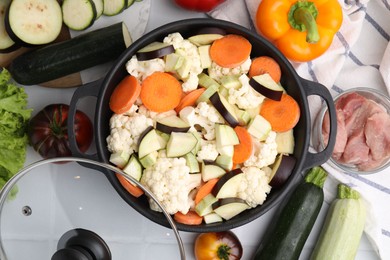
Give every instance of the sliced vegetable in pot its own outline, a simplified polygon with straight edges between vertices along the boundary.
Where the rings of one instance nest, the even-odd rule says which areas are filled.
[[[216,232],[202,233],[197,236],[195,242],[194,247],[194,251],[196,260],[240,260],[243,254],[243,250],[242,245],[239,239],[233,232],[229,230],[230,231]]]
[[[251,43],[245,38],[242,36],[234,34],[230,34],[218,39],[217,39],[211,44],[210,51],[209,50],[211,59],[215,62],[220,66],[226,68],[233,68],[238,66],[245,62],[249,57],[252,47]]]
[[[300,116],[299,109],[294,108],[291,114],[283,111],[289,109],[290,95],[287,102],[282,98],[286,93],[283,87],[270,76],[266,67],[270,59],[258,65],[254,77],[260,77],[259,81],[278,94],[281,101],[271,100],[274,95],[263,95],[256,91],[250,82],[249,72],[251,63],[255,58],[250,58],[251,44],[246,38],[213,28],[197,29],[198,34],[185,38],[179,33],[171,33],[162,39],[156,39],[136,52],[126,64],[126,69],[130,76],[124,78],[133,77],[133,83],[118,92],[123,83],[121,81],[111,94],[111,99],[123,98],[127,102],[121,102],[119,110],[109,106],[113,112],[110,122],[110,135],[106,138],[108,150],[113,154],[110,161],[122,169],[128,167],[130,154],[135,154],[143,168],[137,172],[140,182],[161,195],[160,201],[174,215],[177,222],[186,225],[208,224],[231,219],[248,209],[262,205],[272,187],[270,183],[271,176],[277,175],[272,185],[281,188],[288,179],[294,168],[295,161],[293,157],[294,137],[292,130]],[[276,102],[282,112],[273,118],[277,121],[287,121],[287,127],[278,129],[292,134],[283,135],[276,141],[277,134],[268,120],[259,114],[262,104],[269,100]],[[198,175],[201,179],[180,195],[167,192],[166,186],[178,187],[189,186],[182,182],[186,177]],[[237,42],[245,47],[238,55],[226,58],[217,56]],[[287,159],[278,164],[273,164],[277,157],[279,142],[282,153],[291,153]],[[218,54],[213,58],[210,52],[201,52],[200,47],[216,45],[214,51]],[[162,171],[172,171],[168,176],[157,177]],[[138,100],[136,94],[137,79],[141,89]],[[204,68],[202,60],[208,60],[212,64]],[[217,64],[217,59],[222,59],[223,67]],[[272,70],[280,69],[278,65],[273,64]],[[133,190],[129,191],[127,185],[122,185],[133,195]],[[156,209],[150,203],[151,211]]]
[[[264,117],[271,125],[273,131],[280,132],[284,132],[290,130],[295,127],[299,120],[300,116],[300,109],[298,104],[296,100],[287,94],[282,94],[280,101],[275,101],[271,99],[266,99],[262,104],[260,111],[260,115]]]
[[[28,136],[30,144],[43,158],[49,158],[71,156],[71,152],[69,148],[69,143],[67,129],[67,122],[69,106],[65,104],[52,104],[47,106],[36,114],[30,121],[28,127]],[[75,133],[74,133],[76,142],[80,151],[82,152],[86,152],[92,143],[93,137],[93,132],[92,123],[86,114],[78,110],[76,112],[74,125]]]
[[[268,231],[260,243],[255,255],[254,259],[258,260],[287,259],[293,260],[298,258],[317,218],[323,203],[324,197],[323,186],[327,177],[327,173],[322,167],[313,167],[307,174],[303,182],[297,186],[284,205],[281,211]]]
[[[143,81],[140,96],[142,103],[150,110],[156,112],[165,112],[173,109],[179,105],[182,95],[182,91],[181,84],[175,77],[170,74],[163,72],[154,72]]]
[[[328,210],[326,218],[316,245],[310,259],[314,260],[331,259],[354,259],[358,249],[365,225],[366,217],[366,207],[361,197],[359,192],[344,184],[339,184],[337,197],[331,204]]]
[[[125,112],[131,108],[135,101],[139,97],[141,90],[141,86],[137,80],[134,76],[128,75],[118,84],[111,95],[109,103],[110,109],[115,113],[120,114]]]

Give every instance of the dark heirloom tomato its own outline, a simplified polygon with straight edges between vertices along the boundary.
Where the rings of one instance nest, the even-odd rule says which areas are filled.
[[[236,235],[231,231],[224,231],[222,232],[216,232],[202,233],[198,235],[195,241],[194,250],[195,256],[197,260],[237,260],[241,259],[243,253],[243,249],[241,243]]]
[[[44,158],[64,157],[73,155],[72,154],[69,148],[69,143],[67,131],[67,122],[69,106],[65,104],[52,104],[47,106],[36,114],[30,121],[29,124],[28,134],[30,145]],[[92,123],[86,114],[78,110],[76,113],[74,122],[75,138],[80,151],[82,152],[86,152],[91,144],[92,143],[93,131]]]

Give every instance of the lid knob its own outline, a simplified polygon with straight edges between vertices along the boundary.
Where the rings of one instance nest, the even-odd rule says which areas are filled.
[[[70,260],[68,259],[77,260],[112,260],[111,253],[107,245],[103,239],[95,233],[91,231],[79,228],[67,231],[59,240],[57,247],[57,252],[52,256],[51,260]]]

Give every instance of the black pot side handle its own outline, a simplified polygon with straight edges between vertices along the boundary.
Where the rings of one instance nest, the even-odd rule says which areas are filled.
[[[309,169],[315,166],[318,166],[326,162],[332,155],[336,140],[337,130],[337,122],[336,111],[333,99],[329,91],[326,87],[319,83],[311,81],[301,78],[300,81],[302,85],[307,96],[313,95],[317,95],[321,97],[324,101],[327,107],[329,112],[330,124],[330,133],[329,137],[328,144],[323,150],[317,153],[313,153],[309,151],[307,153],[306,159],[304,160],[304,164],[302,169]]]
[[[67,123],[67,129],[68,133],[69,145],[71,152],[74,157],[84,158],[94,160],[96,161],[98,158],[97,153],[92,154],[82,153],[79,149],[75,137],[75,132],[74,125],[75,117],[77,109],[77,105],[80,100],[85,97],[96,97],[98,96],[103,79],[99,79],[86,84],[81,86],[77,87],[72,97],[70,102]],[[93,139],[95,141],[95,135]]]

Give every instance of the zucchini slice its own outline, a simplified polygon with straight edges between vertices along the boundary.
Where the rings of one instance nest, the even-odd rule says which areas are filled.
[[[103,13],[103,0],[93,0],[94,4],[95,4],[96,12],[96,16],[95,20],[97,20]]]
[[[11,1],[12,0],[4,0],[0,1],[0,53],[7,53],[17,49],[19,47],[10,37],[7,32],[5,28],[5,21],[4,23],[5,18],[5,14],[8,7]]]
[[[130,7],[134,2],[134,0],[127,0],[127,7],[126,8]]]
[[[82,1],[78,0],[64,0],[61,7],[62,11],[63,19],[64,24],[70,29],[80,31],[92,26],[97,16],[97,13],[94,1],[90,0],[86,0]]]
[[[103,14],[107,16],[111,16],[116,15],[120,13],[126,8],[127,8],[127,0],[103,0]]]
[[[55,40],[60,33],[62,26],[62,16],[61,7],[57,0],[13,0],[11,2],[5,18],[5,25],[7,32],[13,41],[18,42],[26,46],[47,44]]]
[[[131,44],[131,38],[128,30],[123,21],[110,26],[95,30],[78,36],[66,41],[48,45],[22,54],[13,60],[9,66],[9,70],[15,81],[24,85],[31,85],[38,84],[62,77],[115,59]]]

